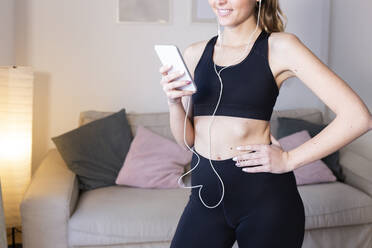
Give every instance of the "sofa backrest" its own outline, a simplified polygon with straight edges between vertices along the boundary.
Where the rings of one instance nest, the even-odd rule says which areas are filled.
[[[126,113],[127,117],[133,136],[135,136],[138,126],[143,126],[158,134],[171,140],[175,141],[172,133],[170,127],[170,119],[169,112],[159,112],[143,113],[139,113],[132,111]],[[301,119],[320,124],[323,124],[323,118],[322,113],[319,109],[315,108],[299,108],[295,109],[279,110],[274,110],[270,122],[270,126],[271,132],[275,138],[278,124],[277,117],[289,117]],[[108,112],[93,110],[88,110],[80,113],[78,126],[80,126],[92,121],[105,117],[116,112]]]
[[[357,154],[366,158],[372,161],[372,133],[371,131],[363,134],[353,141],[340,149],[340,154],[344,153],[345,151],[350,150]]]
[[[176,142],[171,131],[170,124],[170,117],[169,112],[160,112],[142,113],[138,113],[131,111],[126,113],[127,118],[134,138],[136,134],[136,130],[140,125],[145,127],[154,132],[175,142]],[[272,116],[270,120],[270,127],[272,135],[276,137],[278,122],[277,117],[289,117],[301,119],[309,121],[314,123],[323,124],[323,118],[322,113],[319,109],[313,108],[299,108],[295,109],[279,110],[274,110]],[[88,110],[80,113],[79,120],[79,126],[83,125],[90,122],[107,116],[116,112],[106,112],[94,110]],[[185,173],[191,169],[190,163],[185,166]]]

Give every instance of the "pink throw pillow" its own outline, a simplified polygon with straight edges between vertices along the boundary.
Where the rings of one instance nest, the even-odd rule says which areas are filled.
[[[322,160],[318,160],[302,166],[294,170],[297,185],[313,184],[327,182],[332,182],[337,180],[332,172]],[[312,138],[311,137],[306,129],[301,131],[297,132],[282,138],[278,140],[284,151],[288,151],[299,146]]]
[[[149,130],[142,126],[138,126],[136,134],[132,142],[122,167],[118,174],[115,182],[119,185],[125,185],[144,188],[180,188],[177,181],[180,176],[184,173],[184,167],[191,162],[192,155],[193,153],[184,149],[178,144]],[[179,183],[183,183],[182,177]]]

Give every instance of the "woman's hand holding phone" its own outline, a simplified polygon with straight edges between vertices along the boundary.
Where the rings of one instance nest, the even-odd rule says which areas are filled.
[[[162,77],[161,81],[160,82],[167,97],[168,106],[169,105],[177,104],[181,103],[181,100],[182,96],[186,96],[191,95],[195,93],[195,91],[183,90],[175,89],[177,88],[191,83],[191,81],[177,81],[176,79],[182,76],[185,72],[180,73],[179,71],[176,71],[168,74],[168,72],[172,67],[172,65],[166,66],[168,65],[163,65],[162,67],[161,65],[159,72],[161,73]]]

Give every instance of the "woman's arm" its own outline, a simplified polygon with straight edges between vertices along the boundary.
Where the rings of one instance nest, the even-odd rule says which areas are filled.
[[[318,134],[303,144],[289,151],[288,152],[288,166],[292,169],[299,167],[326,156],[338,150],[351,142],[363,134],[372,129],[371,113],[358,95],[350,88],[348,84],[344,81],[330,69],[304,45],[296,35],[284,32],[276,36],[275,46],[274,50],[277,57],[282,59],[283,67],[292,72],[296,76],[332,110],[336,114],[336,118],[330,123]]]
[[[172,133],[177,143],[181,146],[186,150],[189,150],[185,144],[185,139],[187,144],[191,148],[194,144],[194,131],[192,115],[192,100],[191,96],[183,96],[180,103],[172,104],[168,103],[170,115],[170,125]],[[190,46],[185,49],[183,56],[185,63],[188,68],[192,68],[191,61],[193,56],[191,52],[192,47]],[[187,108],[187,101],[190,100],[189,104],[188,115],[186,119],[186,131],[184,128],[185,119]],[[185,138],[184,136],[184,132],[185,130]]]
[[[170,120],[170,125],[172,133],[177,143],[181,146],[186,150],[189,150],[185,144],[184,137],[184,126],[185,118],[186,114],[184,108],[181,103],[178,103],[174,104],[169,104]],[[194,144],[194,129],[192,123],[189,118],[186,118],[186,130],[185,137],[187,145],[191,148]]]

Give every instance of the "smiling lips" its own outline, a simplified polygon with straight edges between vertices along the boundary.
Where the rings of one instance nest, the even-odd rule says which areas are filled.
[[[228,16],[232,11],[232,9],[218,9],[218,14],[223,17],[226,16]]]

